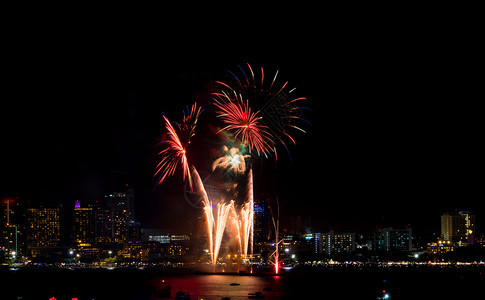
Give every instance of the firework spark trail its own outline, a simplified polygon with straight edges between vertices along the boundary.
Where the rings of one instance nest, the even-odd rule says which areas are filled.
[[[194,136],[198,118],[201,112],[201,108],[197,106],[197,103],[194,103],[189,111],[188,109],[186,115],[184,111],[184,117],[181,124],[176,124],[178,128],[177,131],[167,117],[163,116],[166,132],[167,130],[167,139],[161,143],[166,147],[159,152],[159,154],[162,158],[156,167],[155,177],[160,173],[157,184],[161,184],[166,178],[173,175],[179,164],[182,167],[183,179],[187,178],[191,189],[193,188],[192,180],[188,163],[186,152],[186,150],[190,143],[190,139]]]
[[[242,249],[243,258],[246,259],[248,258],[248,248],[250,232],[251,228],[250,223],[251,225],[250,216],[250,211],[251,211],[249,202],[245,202],[242,206],[240,210],[239,217],[239,225],[238,227],[242,242]]]
[[[253,175],[252,168],[251,166],[249,172],[248,176],[249,178],[248,187],[249,193],[248,197],[250,208],[249,215],[250,237],[249,235],[250,240],[251,252],[251,258],[253,257],[253,253],[254,233],[254,205],[253,184]]]
[[[275,231],[275,250],[270,256],[270,262],[274,265],[275,273],[276,274],[280,273],[279,272],[280,267],[279,254],[279,244],[284,241],[283,240],[283,239],[279,240],[279,202],[278,198],[276,198],[277,204],[277,216],[276,221],[272,210],[271,205],[268,206],[271,214],[271,216]]]
[[[228,203],[221,203],[217,205],[217,218],[215,221],[215,230],[214,237],[215,235],[214,248],[214,259],[213,263],[216,264],[224,232],[229,214],[234,210],[234,201],[232,200]]]
[[[195,186],[202,196],[203,209],[206,219],[208,236],[209,240],[209,249],[211,257],[211,261],[215,263],[214,255],[213,238],[214,218],[212,208],[212,204],[208,197],[207,193],[204,187],[201,179],[195,167],[193,165],[191,169],[194,177]]]
[[[211,261],[214,266],[214,271],[216,266],[222,240],[228,218],[231,214],[235,214],[234,201],[232,200],[228,203],[226,203],[222,200],[217,206],[217,213],[214,218],[213,207],[213,202],[209,198],[201,179],[196,169],[192,166],[192,171],[196,188],[202,196],[203,200],[202,202],[207,225],[207,229],[211,259]]]
[[[241,234],[240,227],[240,223],[239,225],[240,220],[237,214],[236,209],[234,204],[233,209],[233,215],[231,219],[236,229],[237,235],[238,236],[236,236],[239,247],[239,253],[243,254],[243,248]]]
[[[212,204],[211,202],[207,202],[205,203],[204,204],[204,211],[206,219],[208,236],[209,242],[209,249],[212,263],[215,264],[216,260],[214,254],[213,233],[214,223],[214,219],[212,209]]]
[[[242,205],[239,216],[240,220],[239,230],[242,241],[243,247],[242,252],[246,260],[248,257],[248,251],[250,250],[251,258],[253,255],[254,225],[254,208],[253,185],[253,181],[252,168],[250,168],[248,176],[249,177],[248,186],[248,198],[246,202]]]
[[[237,214],[234,204],[233,209],[237,219],[235,223],[237,228],[240,251],[246,260],[248,257],[248,253],[249,249],[252,257],[253,253],[252,241],[253,241],[254,212],[253,181],[252,168],[250,168],[248,176],[249,179],[247,187],[248,200],[241,206],[239,214]],[[249,157],[249,155],[238,154],[240,153],[238,148],[231,148],[229,151],[225,145],[222,149],[229,155],[225,155],[217,159],[213,164],[213,171],[217,168],[221,168],[234,171],[236,173],[243,174],[246,170],[245,158]]]
[[[243,174],[246,170],[245,158],[251,157],[247,155],[240,154],[240,150],[237,148],[233,148],[229,149],[225,146],[223,146],[223,150],[227,154],[222,156],[215,160],[212,166],[213,171],[218,168],[224,169],[233,172],[237,174]]]
[[[156,167],[156,171],[155,176],[161,172],[160,178],[159,176],[158,185],[162,182],[168,177],[173,175],[179,163],[182,166],[184,182],[186,175],[189,179],[189,182],[191,182],[189,170],[187,160],[185,147],[182,143],[175,129],[167,118],[163,116],[165,123],[165,127],[168,133],[168,139],[161,143],[165,143],[167,147],[158,153],[163,157],[159,163]]]
[[[186,133],[187,137],[187,144],[191,143],[190,142],[190,140],[195,134],[195,130],[199,116],[202,111],[201,107],[198,107],[196,102],[192,105],[191,110],[187,109],[187,113],[184,112],[184,116],[182,122],[181,126],[180,124],[181,131]]]

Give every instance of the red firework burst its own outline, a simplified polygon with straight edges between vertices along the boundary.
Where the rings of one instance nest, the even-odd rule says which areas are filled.
[[[183,176],[183,181],[187,177],[190,186],[192,189],[192,182],[187,157],[187,152],[186,150],[190,143],[190,139],[195,135],[195,130],[198,118],[201,112],[201,108],[194,103],[184,116],[181,125],[177,124],[178,130],[173,126],[166,116],[163,116],[167,133],[167,139],[161,143],[164,147],[159,153],[161,159],[156,168],[155,176],[159,175],[157,183],[158,184],[162,183],[166,178],[173,175],[179,164],[181,165]]]
[[[290,133],[294,129],[304,132],[306,131],[295,125],[295,121],[300,120],[310,123],[301,117],[301,110],[307,108],[296,105],[301,101],[307,100],[303,97],[293,97],[292,93],[296,89],[286,90],[288,82],[280,83],[276,80],[279,71],[269,80],[265,80],[265,74],[261,66],[260,72],[254,72],[250,65],[246,64],[247,68],[239,67],[239,72],[234,73],[229,71],[233,78],[233,84],[230,85],[220,81],[215,82],[221,86],[220,92],[213,93],[215,105],[218,109],[219,117],[226,126],[220,131],[227,130],[234,132],[234,136],[239,138],[246,146],[266,156],[273,153],[277,159],[276,145],[280,144],[288,150],[286,142],[296,143]]]
[[[253,149],[262,154],[266,154],[271,151],[273,151],[273,146],[270,139],[271,135],[267,131],[265,126],[261,124],[261,117],[256,113],[252,112],[247,101],[238,100],[237,95],[235,95],[235,99],[228,96],[228,94],[224,94],[214,93],[219,97],[214,103],[218,110],[218,116],[227,126],[218,131],[218,133],[225,130],[234,131],[234,137],[239,138],[249,149]]]

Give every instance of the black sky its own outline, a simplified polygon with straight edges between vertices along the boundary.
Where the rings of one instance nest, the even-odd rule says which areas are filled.
[[[85,31],[82,27],[65,29],[54,26],[45,30],[33,28],[11,32],[7,55],[2,58],[3,85],[1,111],[1,175],[0,196],[18,194],[26,199],[49,203],[63,202],[69,207],[77,199],[90,203],[125,182],[135,187],[137,217],[145,227],[178,226],[186,216],[198,215],[184,200],[179,176],[169,180],[163,185],[155,188],[152,176],[156,162],[156,146],[160,138],[162,112],[172,119],[180,119],[183,109],[195,100],[205,105],[210,102],[209,91],[212,82],[224,76],[225,72],[247,62],[273,70],[280,68],[280,76],[296,88],[298,95],[307,97],[312,110],[305,115],[313,125],[306,127],[308,135],[296,134],[297,147],[291,147],[291,159],[284,155],[280,162],[265,161],[255,169],[256,192],[279,196],[285,218],[292,215],[310,216],[314,227],[358,230],[383,223],[398,225],[410,224],[426,230],[439,230],[439,211],[452,208],[472,208],[483,220],[483,113],[480,75],[483,69],[483,48],[471,28],[430,22],[412,26],[408,23],[370,23],[360,20],[353,23],[329,22],[306,24],[296,27],[286,24],[281,31],[242,32],[218,33],[203,29],[167,33],[164,26],[143,33],[111,29]],[[198,160],[197,169],[209,169],[210,160],[201,151],[193,154]],[[207,149],[207,139],[198,139],[202,149]],[[207,124],[215,117],[207,115],[201,124]]]

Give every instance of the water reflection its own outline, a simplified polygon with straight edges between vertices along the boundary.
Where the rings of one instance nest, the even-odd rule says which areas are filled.
[[[248,299],[251,293],[256,298],[259,292],[263,293],[266,299],[379,299],[383,300],[396,299],[465,299],[481,290],[483,280],[479,272],[389,272],[380,270],[365,272],[297,272],[287,273],[280,276],[266,275],[253,275],[181,274],[162,275],[159,271],[112,271],[86,270],[49,272],[20,270],[15,271],[5,270],[0,276],[3,289],[0,299],[36,299],[47,300],[54,297],[58,300],[62,299],[97,300],[114,299],[118,300],[173,299],[178,291],[189,294],[191,299],[222,299],[226,297],[233,299]],[[163,284],[170,287],[170,293],[163,292]],[[445,287],[439,289],[431,288],[437,286]]]
[[[249,294],[256,295],[257,300],[258,292],[264,294],[264,299],[283,299],[290,296],[287,289],[281,284],[279,276],[243,276],[221,275],[209,275],[201,276],[196,275],[192,276],[165,278],[160,278],[150,281],[150,285],[156,288],[165,284],[170,283],[173,298],[176,291],[181,291],[190,295],[190,299],[221,299],[225,297],[232,299],[248,299]],[[154,294],[151,299],[159,299]]]
[[[391,300],[392,298],[392,286],[390,280],[386,279],[379,279],[381,280],[377,280],[376,289],[377,300]]]

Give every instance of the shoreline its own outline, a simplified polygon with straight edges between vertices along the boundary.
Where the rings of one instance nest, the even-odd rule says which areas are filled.
[[[279,274],[274,274],[270,268],[266,267],[260,268],[254,267],[253,272],[244,271],[218,271],[214,272],[205,270],[201,267],[185,266],[180,267],[152,266],[139,267],[127,266],[96,267],[90,266],[32,266],[0,266],[0,274],[31,273],[129,273],[149,274],[170,275],[176,276],[181,275],[215,275],[238,276],[290,276],[292,275],[346,273],[413,273],[417,272],[430,273],[471,273],[478,272],[481,277],[485,277],[485,264],[471,264],[463,265],[452,264],[448,265],[377,265],[355,266],[351,265],[325,266],[301,266],[281,269]]]

